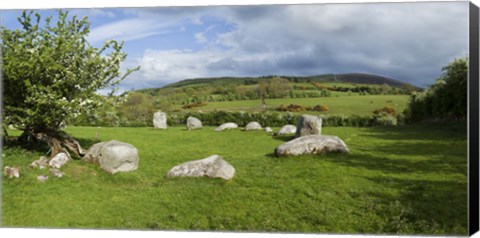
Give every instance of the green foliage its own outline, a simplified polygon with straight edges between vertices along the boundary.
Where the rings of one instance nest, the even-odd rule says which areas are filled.
[[[406,113],[409,120],[416,121],[426,119],[435,119],[466,120],[468,103],[467,98],[467,86],[468,64],[468,58],[459,58],[461,59],[456,59],[442,69],[443,73],[441,77],[434,84],[430,86],[423,92],[413,94],[410,100],[409,107]]]
[[[328,106],[324,105],[316,105],[312,107],[307,106],[307,107],[295,104],[291,104],[287,106],[286,106],[282,104],[278,107],[274,109],[277,111],[284,112],[298,112],[309,111],[326,112],[329,110]]]
[[[253,112],[254,113],[240,112],[214,111],[209,112],[187,112],[171,113],[167,115],[167,122],[170,125],[185,125],[186,121],[189,116],[193,116],[201,120],[204,125],[217,126],[227,122],[234,122],[240,126],[244,126],[252,121],[258,121],[262,126],[279,127],[289,124],[297,124],[299,116],[292,113],[281,113],[268,111],[263,113]],[[383,113],[377,115],[373,114],[364,116],[354,115],[347,116],[343,115],[323,115],[319,116],[323,119],[322,125],[327,127],[334,126],[368,127],[379,126],[393,126],[398,125],[398,117]]]
[[[318,105],[314,106],[311,110],[312,111],[325,112],[329,111],[329,107],[326,105]]]
[[[275,110],[283,112],[301,112],[307,110],[307,108],[303,107],[304,106],[293,104],[289,104],[291,105],[286,106],[282,104],[277,108]]]
[[[204,102],[197,102],[193,103],[182,106],[183,109],[189,109],[197,107],[200,107],[208,105],[208,103]]]
[[[4,120],[5,124],[13,124],[21,128],[33,130],[58,130],[63,121],[73,119],[81,115],[90,113],[101,105],[104,98],[96,95],[97,90],[113,87],[136,69],[129,69],[124,75],[120,71],[120,63],[126,59],[126,55],[122,50],[123,44],[115,41],[107,41],[100,50],[90,46],[86,39],[89,32],[90,25],[87,18],[79,19],[75,16],[69,17],[68,12],[58,11],[58,19],[54,20],[50,16],[44,19],[37,13],[24,11],[18,19],[23,29],[12,30],[3,28],[1,46],[3,54]]]
[[[390,107],[382,107],[384,108],[377,109],[373,111],[373,113],[378,115],[379,114],[385,113],[386,114],[394,116],[396,115],[396,112],[394,108]]]
[[[119,105],[118,111],[118,115],[120,119],[120,125],[125,126],[153,126],[153,115],[156,110],[155,110],[153,97],[142,93],[135,92],[129,93],[127,99],[123,104]]]

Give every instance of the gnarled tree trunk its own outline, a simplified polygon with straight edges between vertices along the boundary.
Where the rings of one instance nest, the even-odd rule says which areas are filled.
[[[24,144],[32,144],[45,143],[49,146],[50,150],[50,155],[52,159],[57,154],[62,152],[66,154],[72,159],[71,153],[77,157],[82,157],[86,152],[81,146],[78,141],[71,137],[66,133],[62,131],[48,130],[43,130],[37,131],[33,130],[25,129],[23,133],[18,137],[18,142]]]

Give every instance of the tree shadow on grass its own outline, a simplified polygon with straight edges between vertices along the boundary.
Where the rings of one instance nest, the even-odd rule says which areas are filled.
[[[438,140],[442,141],[444,140],[449,141],[453,139],[462,140],[467,140],[467,125],[464,123],[452,123],[451,125],[441,124],[430,124],[422,123],[420,124],[409,125],[403,126],[381,127],[372,127],[368,128],[364,134],[361,134],[361,136],[378,138],[379,139],[392,140],[400,140],[404,141],[413,140]]]
[[[76,138],[76,139],[80,144],[83,147],[81,148],[87,149],[91,147],[93,145],[97,143],[102,142],[102,141],[98,139],[84,138]]]
[[[14,137],[10,137],[12,138],[9,138],[7,143],[3,145],[5,148],[18,149],[24,150],[32,152],[37,152],[43,154],[47,156],[50,156],[50,148],[47,143],[41,142],[34,142],[30,143],[20,142]],[[94,144],[99,142],[101,141],[93,139],[87,138],[73,138],[79,142],[83,149],[87,149]]]
[[[382,226],[382,230],[389,233],[430,234],[437,234],[442,233],[447,235],[458,234],[465,235],[467,231],[467,161],[466,130],[457,126],[433,125],[412,126],[389,128],[370,128],[357,138],[372,137],[379,141],[378,145],[372,144],[365,149],[352,147],[352,153],[341,157],[326,156],[321,159],[344,166],[367,169],[385,174],[372,177],[365,174],[365,178],[385,188],[386,192],[369,192],[367,196],[373,199],[375,206],[365,205],[361,208],[362,212],[371,212],[387,218]],[[359,143],[355,146],[359,147],[363,143]],[[393,190],[398,192],[388,193]]]
[[[436,181],[421,179],[402,179],[387,177],[365,178],[389,188],[394,188],[400,191],[399,194],[391,195],[387,193],[373,192],[369,192],[367,195],[375,200],[377,207],[374,212],[387,218],[384,227],[386,232],[396,233],[433,234],[443,233],[443,235],[466,235],[468,223],[467,215],[468,211],[467,202],[467,181]],[[368,211],[368,208],[362,207]]]

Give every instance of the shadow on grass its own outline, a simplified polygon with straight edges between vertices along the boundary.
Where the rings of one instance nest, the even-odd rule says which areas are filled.
[[[367,133],[360,135],[367,137],[372,137],[380,139],[389,140],[430,140],[449,141],[453,139],[460,139],[464,140],[467,139],[467,127],[466,123],[456,122],[449,125],[445,124],[432,124],[422,123],[410,125],[403,126],[383,127],[374,127],[368,128]]]
[[[368,194],[373,200],[372,205],[364,205],[361,211],[379,214],[387,219],[381,230],[391,233],[412,233],[456,235],[455,234],[465,235],[467,231],[467,162],[466,129],[456,125],[418,125],[412,126],[389,128],[368,128],[362,137],[373,137],[377,141],[383,141],[377,145],[373,144],[366,149],[359,148],[352,153],[340,158],[335,158],[328,156],[321,159],[348,167],[361,168],[380,172],[384,174],[373,177],[365,176],[365,178],[389,190],[394,189],[399,193],[377,192]]]
[[[286,142],[290,141],[296,138],[295,137],[294,135],[275,135],[271,137],[273,138],[273,139]]]
[[[368,193],[368,196],[374,198],[378,208],[375,212],[387,218],[385,227],[385,231],[395,233],[435,234],[442,233],[445,235],[466,235],[468,223],[467,215],[468,211],[467,202],[467,181],[436,181],[417,179],[399,179],[390,177],[386,178],[377,177],[367,179],[380,184],[386,187],[399,189],[400,194],[394,195],[390,195],[386,193]],[[362,208],[368,210],[368,207]]]
[[[267,158],[278,159],[282,157],[277,157],[275,153],[273,152],[265,155]]]
[[[26,143],[18,141],[16,137],[9,137],[6,142],[3,146],[6,148],[19,149],[25,150],[33,152],[38,152],[47,155],[51,154],[50,153],[50,148],[47,143],[39,142],[34,142]],[[87,149],[91,146],[96,143],[101,142],[100,140],[91,139],[83,138],[73,138],[75,139],[79,142],[82,147],[82,148]]]
[[[75,138],[80,144],[84,149],[86,149],[90,148],[93,144],[97,143],[102,142],[102,141],[98,139],[84,138]]]

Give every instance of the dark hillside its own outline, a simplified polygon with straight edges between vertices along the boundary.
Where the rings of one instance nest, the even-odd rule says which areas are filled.
[[[414,86],[397,80],[381,76],[369,74],[350,73],[348,74],[329,74],[309,76],[273,76],[251,77],[229,77],[207,78],[202,78],[188,79],[164,86],[163,88],[179,88],[192,87],[196,88],[199,87],[210,86],[247,85],[257,84],[262,81],[268,80],[269,78],[278,77],[285,78],[293,83],[318,82],[339,82],[357,84],[366,84],[379,85],[386,84],[392,87],[400,88],[405,87],[413,88],[416,90],[420,90],[420,88]],[[144,92],[154,92],[159,90],[152,88],[150,89],[137,90]]]

